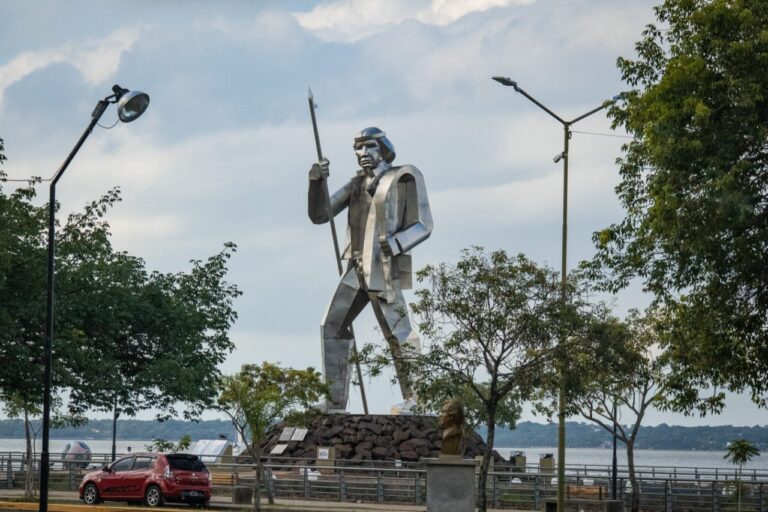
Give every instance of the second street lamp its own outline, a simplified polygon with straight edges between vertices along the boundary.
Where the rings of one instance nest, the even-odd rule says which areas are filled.
[[[143,115],[149,103],[149,96],[142,92],[128,90],[114,84],[112,94],[99,101],[91,115],[91,120],[79,139],[51,180],[49,192],[48,269],[46,323],[46,330],[44,344],[44,384],[41,457],[40,466],[40,487],[39,512],[48,512],[48,483],[50,466],[49,441],[52,378],[52,345],[54,326],[55,240],[55,219],[56,185],[79,150],[98,122],[110,103],[117,103],[119,120],[128,123]]]
[[[562,227],[561,274],[561,298],[562,302],[567,302],[567,231],[568,182],[569,144],[572,125],[608,107],[617,97],[605,102],[589,111],[570,120],[565,120],[518,86],[517,82],[507,77],[495,76],[491,78],[505,86],[513,87],[515,91],[521,94],[555,119],[563,126],[563,152],[555,156],[553,160],[556,163],[563,160],[563,194]],[[565,398],[566,394],[564,372],[567,359],[558,350],[561,377],[559,386],[558,407],[558,446],[557,469],[557,512],[564,512],[565,482],[565,413],[566,409]],[[564,340],[560,339],[561,346]]]

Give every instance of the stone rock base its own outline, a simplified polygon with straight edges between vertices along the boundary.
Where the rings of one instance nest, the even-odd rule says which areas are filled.
[[[335,459],[354,462],[400,460],[406,462],[416,462],[426,457],[438,457],[441,445],[441,433],[436,416],[345,415],[321,415],[308,428],[308,432],[302,441],[279,441],[279,437],[286,425],[281,423],[276,425],[270,430],[262,447],[262,452],[268,458],[274,446],[280,444],[287,444],[279,457],[312,460],[317,459],[317,447],[332,447]],[[474,432],[465,442],[464,457],[471,458],[482,455],[485,449],[485,442]],[[496,459],[502,460],[496,453]]]

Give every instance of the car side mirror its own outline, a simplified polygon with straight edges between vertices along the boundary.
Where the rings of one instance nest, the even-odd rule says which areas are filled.
[[[101,469],[106,472],[111,472],[111,464],[104,464]]]

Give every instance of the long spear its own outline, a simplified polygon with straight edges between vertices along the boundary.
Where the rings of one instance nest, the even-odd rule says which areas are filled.
[[[323,177],[321,181],[327,205],[329,222],[330,224],[338,271],[341,277],[343,274],[343,268],[341,256],[332,208],[327,180]],[[359,383],[364,412],[367,416],[369,414],[367,402],[359,359],[356,357],[358,355],[355,336],[352,326],[350,324],[350,331],[353,337],[352,341],[353,355],[355,362],[358,383]],[[311,88],[309,88],[308,97],[308,101],[318,159],[318,163],[322,162],[323,158],[315,112],[316,106]]]

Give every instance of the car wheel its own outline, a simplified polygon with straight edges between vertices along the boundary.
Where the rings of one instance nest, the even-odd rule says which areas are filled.
[[[157,507],[163,505],[163,500],[162,493],[159,487],[155,485],[151,485],[146,489],[144,502],[146,506],[151,507]]]
[[[84,487],[83,494],[83,500],[85,504],[90,505],[94,505],[100,502],[99,492],[95,484],[89,483]]]

